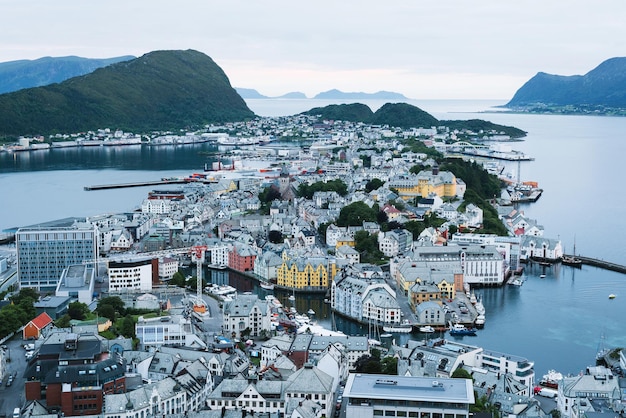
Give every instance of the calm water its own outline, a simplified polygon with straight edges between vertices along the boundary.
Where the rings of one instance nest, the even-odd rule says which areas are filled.
[[[523,142],[514,143],[513,147],[531,155],[536,160],[520,164],[521,179],[537,181],[545,192],[538,202],[519,207],[545,227],[545,236],[562,239],[567,251],[572,251],[575,242],[577,253],[626,264],[626,248],[622,239],[626,234],[626,222],[623,218],[626,196],[622,188],[621,161],[626,151],[626,118],[524,115],[496,113],[476,114],[506,101],[417,101],[411,102],[440,119],[463,119],[480,118],[520,128],[530,132]],[[535,362],[538,376],[553,368],[566,373],[577,373],[592,362],[603,334],[607,346],[626,346],[626,330],[622,324],[626,313],[626,276],[586,266],[579,270],[563,267],[545,270],[546,278],[540,280],[538,268],[527,270],[527,282],[520,288],[509,286],[498,289],[481,289],[476,292],[482,297],[487,311],[487,326],[475,337],[464,337],[464,341],[504,352],[524,356]],[[132,210],[141,203],[151,187],[87,192],[82,189],[87,185],[161,179],[165,177],[185,175],[201,170],[208,157],[201,152],[209,150],[208,144],[183,148],[167,147],[104,147],[43,151],[0,155],[0,230],[70,216],[83,216]],[[331,102],[306,100],[248,100],[251,109],[264,117],[295,114]],[[296,306],[301,313],[312,307],[321,323],[331,326],[328,306],[317,296],[297,297]],[[244,278],[232,274],[215,278],[216,282],[228,282],[243,291],[265,292]],[[365,334],[368,330],[337,318],[336,327],[350,333]],[[383,105],[382,101],[366,102],[374,110]],[[517,164],[509,164],[506,170],[517,174]],[[614,301],[607,300],[610,293],[618,295]],[[288,295],[279,295],[285,302]]]

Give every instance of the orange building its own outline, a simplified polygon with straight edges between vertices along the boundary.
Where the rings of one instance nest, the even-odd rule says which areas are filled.
[[[35,318],[28,323],[23,330],[23,340],[34,339],[38,339],[41,335],[41,331],[48,326],[53,322],[52,318],[45,312],[43,312]]]

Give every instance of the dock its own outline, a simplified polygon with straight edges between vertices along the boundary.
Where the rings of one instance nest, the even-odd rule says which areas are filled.
[[[83,190],[87,191],[102,190],[111,189],[126,188],[148,186],[166,185],[177,184],[184,184],[188,182],[183,179],[170,179],[166,180],[164,179],[162,180],[127,183],[113,184],[107,184],[99,185],[85,186]]]
[[[593,258],[576,255],[575,257],[581,260],[582,264],[597,267],[616,272],[626,274],[626,266],[615,263]]]

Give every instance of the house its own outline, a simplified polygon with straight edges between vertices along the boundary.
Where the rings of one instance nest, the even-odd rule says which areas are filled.
[[[270,332],[271,306],[267,301],[259,299],[257,295],[245,295],[239,295],[234,299],[224,303],[223,312],[223,330],[227,333],[231,333],[236,336],[243,336],[247,331],[249,336],[256,337]]]
[[[42,312],[42,313],[26,324],[23,329],[23,340],[38,339],[42,336],[42,332],[49,327],[53,326],[53,320],[46,312]]]

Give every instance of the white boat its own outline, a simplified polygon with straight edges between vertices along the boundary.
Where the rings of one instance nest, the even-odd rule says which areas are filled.
[[[390,325],[383,326],[383,330],[388,333],[410,333],[412,330],[412,325],[407,321],[409,320],[404,320],[401,324],[393,325],[394,324]]]
[[[477,328],[481,328],[484,327],[485,321],[485,315],[483,314],[479,314],[475,320],[475,325]]]
[[[538,277],[543,278],[547,277],[546,276],[546,274],[542,274]]]
[[[611,294],[607,297],[610,299],[615,299],[616,297],[616,295],[615,294]]]
[[[482,301],[479,300],[476,304],[475,306],[476,312],[480,315],[484,315],[485,313],[485,309],[483,303],[482,305]]]
[[[266,290],[273,290],[275,286],[273,283],[261,281],[260,286],[262,288]]]
[[[308,315],[315,315],[315,311],[313,309],[309,309],[307,312]]]
[[[419,331],[423,333],[434,333],[435,331],[435,329],[431,326],[430,325],[426,325],[426,326],[419,327]]]
[[[475,304],[477,303],[477,298],[474,292],[472,291],[470,298],[470,303]]]

